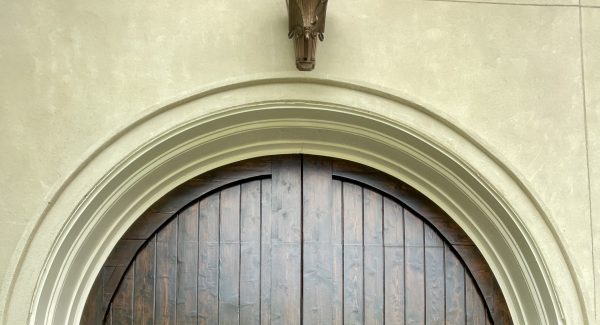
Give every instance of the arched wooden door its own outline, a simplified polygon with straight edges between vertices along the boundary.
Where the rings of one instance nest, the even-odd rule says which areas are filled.
[[[313,156],[277,156],[251,160],[225,167],[190,180],[153,205],[123,237],[105,264],[89,296],[82,320],[84,324],[485,324],[510,324],[511,320],[503,297],[489,268],[474,245],[455,223],[433,203],[410,187],[377,171],[345,161]]]

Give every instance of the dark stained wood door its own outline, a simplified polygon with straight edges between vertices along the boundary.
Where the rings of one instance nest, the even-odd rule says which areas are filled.
[[[84,324],[469,324],[508,324],[510,320],[504,300],[486,264],[473,257],[472,250],[461,255],[456,247],[470,245],[463,234],[452,234],[455,225],[446,219],[440,222],[436,207],[421,207],[429,219],[397,198],[410,192],[404,184],[375,175],[373,171],[351,163],[313,156],[280,156],[258,162],[262,167],[243,168],[243,177],[212,175],[213,188],[199,181],[186,191],[195,198],[172,214],[152,210],[128,232],[149,234],[134,240],[126,236],[120,248],[123,253],[113,252],[113,256],[129,256],[127,264],[105,266],[90,294],[82,320]],[[181,201],[187,196],[178,191],[170,201]],[[407,197],[409,204],[419,200]]]

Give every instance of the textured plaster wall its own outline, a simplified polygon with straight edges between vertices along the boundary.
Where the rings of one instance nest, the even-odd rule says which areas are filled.
[[[0,181],[0,276],[5,287],[11,280],[4,275],[14,268],[31,230],[50,199],[72,171],[95,149],[118,130],[129,124],[154,105],[211,84],[266,75],[314,76],[366,83],[378,88],[409,94],[471,135],[517,173],[543,205],[560,234],[578,272],[589,311],[600,310],[600,264],[600,104],[600,0],[577,0],[487,1],[423,1],[354,0],[330,1],[325,43],[319,44],[316,71],[307,74],[295,71],[291,42],[287,38],[287,20],[284,0],[256,1],[147,1],[33,0],[29,1],[2,1],[0,13]]]
[[[588,0],[590,4],[594,4],[599,7],[593,8],[584,8],[582,11],[582,41],[584,69],[586,115],[589,164],[589,170],[591,198],[591,206],[592,218],[595,274],[596,282],[596,308],[597,314],[600,310],[600,1],[596,0],[592,1]]]

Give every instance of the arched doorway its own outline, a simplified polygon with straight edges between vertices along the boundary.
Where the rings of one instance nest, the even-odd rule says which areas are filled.
[[[82,324],[142,324],[149,323],[207,324],[226,323],[269,324],[356,324],[360,323],[417,324],[512,324],[505,300],[489,267],[471,240],[439,207],[408,185],[378,171],[349,161],[315,156],[288,155],[258,158],[232,164],[194,178],[178,187],[149,208],[121,239],[102,268],[86,304]]]
[[[195,176],[236,161],[269,155],[305,153],[351,160],[377,169],[402,180],[428,197],[452,217],[476,244],[493,271],[505,296],[514,324],[594,324],[592,314],[586,307],[581,281],[564,245],[565,240],[536,198],[510,167],[469,133],[404,94],[389,93],[382,89],[340,81],[285,77],[244,80],[213,86],[151,110],[106,141],[92,153],[57,191],[32,230],[22,256],[12,272],[4,313],[5,322],[12,324],[73,324],[79,321],[96,275],[125,231],[155,202],[168,192]]]

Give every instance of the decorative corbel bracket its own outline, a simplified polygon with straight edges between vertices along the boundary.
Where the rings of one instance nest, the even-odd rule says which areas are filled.
[[[315,65],[315,60],[317,40],[323,41],[324,37],[324,33],[327,4],[328,0],[287,0],[289,21],[289,30],[288,37],[294,40],[296,59],[296,67],[301,71],[310,71],[314,69]]]

